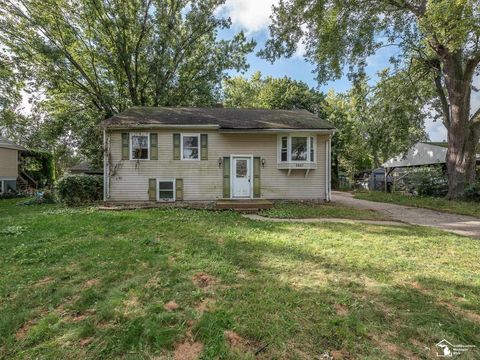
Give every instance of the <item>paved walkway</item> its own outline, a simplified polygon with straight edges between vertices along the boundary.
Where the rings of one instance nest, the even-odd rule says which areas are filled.
[[[401,221],[409,224],[427,226],[436,228],[458,234],[472,237],[480,239],[480,219],[469,216],[452,214],[426,209],[386,203],[368,201],[354,198],[352,194],[341,192],[333,192],[332,197],[333,202],[360,209],[374,210],[388,215],[394,220]]]

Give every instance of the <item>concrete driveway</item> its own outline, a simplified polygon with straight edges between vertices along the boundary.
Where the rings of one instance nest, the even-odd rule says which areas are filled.
[[[386,203],[375,202],[353,198],[353,194],[333,191],[332,194],[332,201],[344,205],[361,209],[375,210],[388,215],[393,219],[415,225],[419,225],[432,227],[458,234],[472,237],[480,239],[480,219],[469,216],[452,214],[426,209]]]

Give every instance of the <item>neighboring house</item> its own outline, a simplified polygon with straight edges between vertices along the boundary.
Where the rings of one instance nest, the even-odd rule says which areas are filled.
[[[17,188],[17,179],[19,176],[19,151],[27,150],[20,146],[5,138],[0,136],[0,194],[11,192],[15,192]]]
[[[153,108],[133,107],[102,122],[106,154],[104,158],[105,190],[105,200],[109,202],[166,201],[210,202],[222,199],[297,199],[323,201],[330,201],[330,140],[334,130],[333,125],[306,111],[266,110],[214,108]]]
[[[72,174],[96,175],[103,175],[103,169],[100,169],[93,167],[91,163],[87,161],[78,164],[69,168],[69,172]]]

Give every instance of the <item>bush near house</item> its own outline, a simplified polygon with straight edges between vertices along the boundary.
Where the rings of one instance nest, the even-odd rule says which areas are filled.
[[[91,175],[70,175],[64,177],[59,180],[56,187],[59,199],[61,202],[71,206],[76,206],[96,202],[102,200],[103,196],[103,176]]]

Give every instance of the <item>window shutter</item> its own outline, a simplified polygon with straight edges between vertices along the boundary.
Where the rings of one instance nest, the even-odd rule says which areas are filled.
[[[122,133],[122,160],[128,160],[129,158],[129,133]]]
[[[183,179],[181,179],[177,178],[175,181],[175,200],[178,201],[183,201]]]
[[[256,198],[260,198],[261,196],[261,183],[260,179],[261,167],[261,158],[259,157],[254,157],[253,162],[253,197]]]
[[[230,157],[224,157],[223,160],[223,198],[230,198]]]
[[[202,134],[200,135],[201,139],[201,160],[208,160],[208,134]]]
[[[157,183],[156,179],[149,179],[148,193],[150,202],[151,201],[156,201],[157,197]]]
[[[156,133],[150,133],[150,160],[158,160],[158,134]]]
[[[176,133],[174,134],[173,135],[173,159],[176,160],[180,160],[181,155],[180,144],[181,139],[180,138],[180,134]]]

